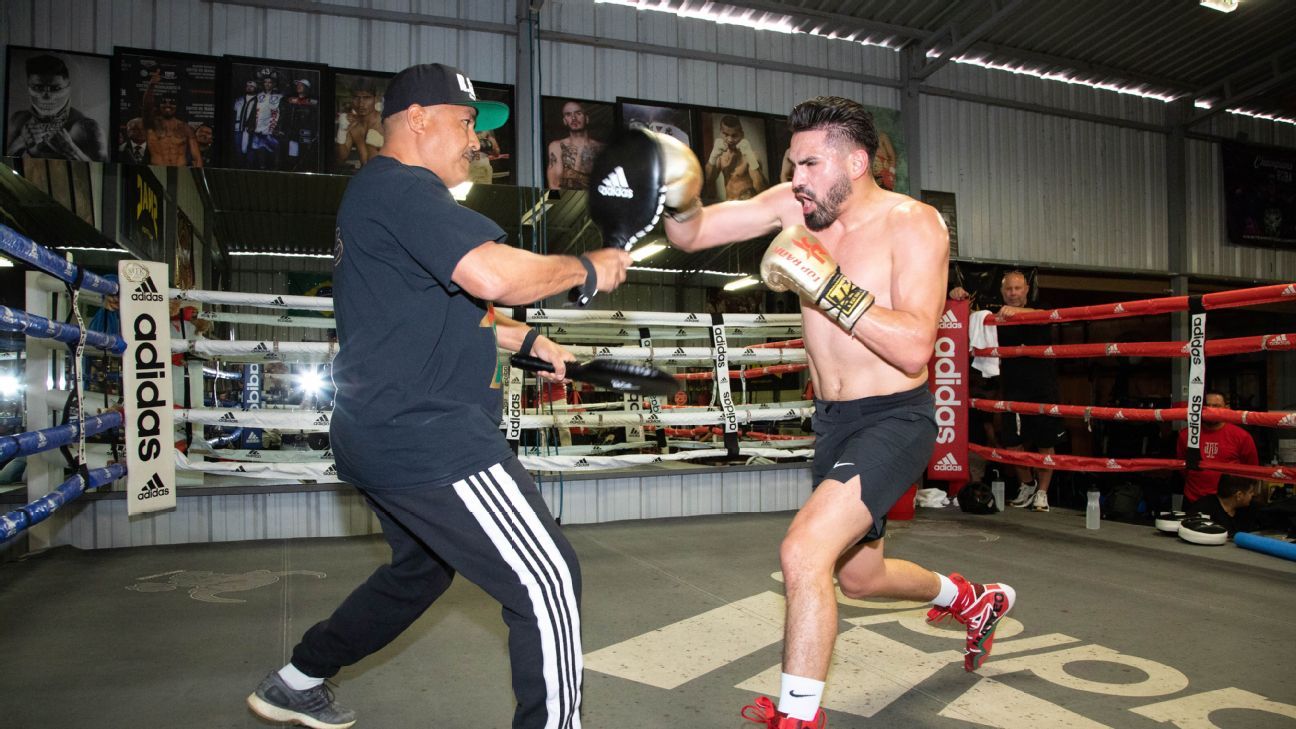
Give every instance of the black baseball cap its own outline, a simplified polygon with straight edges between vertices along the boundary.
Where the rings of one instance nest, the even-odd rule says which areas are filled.
[[[497,129],[507,121],[509,110],[508,106],[499,102],[478,100],[471,81],[461,70],[447,65],[432,63],[411,66],[398,73],[389,84],[384,95],[382,119],[403,111],[411,105],[429,106],[445,104],[469,106],[477,110],[475,129],[485,131]]]

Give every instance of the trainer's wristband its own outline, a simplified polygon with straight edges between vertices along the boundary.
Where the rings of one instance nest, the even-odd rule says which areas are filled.
[[[582,255],[578,259],[586,271],[586,279],[584,283],[580,288],[580,298],[583,305],[593,298],[596,294],[598,290],[598,275],[593,263],[587,257]]]
[[[539,331],[533,328],[529,328],[516,354],[524,356],[530,356],[535,341],[540,335]]]
[[[666,209],[666,216],[678,223],[684,223],[691,219],[701,212],[703,206],[699,198],[694,198],[689,204],[682,208],[678,209]]]

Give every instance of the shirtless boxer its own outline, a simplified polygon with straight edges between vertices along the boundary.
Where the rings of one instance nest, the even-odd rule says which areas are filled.
[[[548,147],[547,169],[546,173],[548,187],[552,189],[585,189],[589,184],[589,176],[594,160],[605,146],[590,135],[588,115],[580,101],[567,101],[562,108],[563,123],[568,131],[568,136],[551,142]]]
[[[177,102],[173,94],[156,94],[156,88],[161,79],[161,72],[155,69],[150,77],[142,100],[144,124],[148,141],[147,148],[152,165],[203,167],[203,161],[198,142],[193,130],[186,122],[176,117]]]
[[[779,551],[787,598],[781,696],[777,708],[763,696],[742,715],[772,729],[800,729],[827,725],[820,701],[838,628],[833,576],[849,598],[882,597],[933,602],[929,621],[951,617],[966,625],[965,670],[976,670],[989,654],[997,625],[1013,606],[1015,592],[1008,585],[972,583],[955,573],[945,577],[907,561],[884,558],[885,513],[920,476],[932,453],[936,431],[933,403],[925,382],[944,300],[949,234],[939,214],[929,206],[879,187],[870,172],[879,139],[870,114],[857,103],[837,97],[821,97],[799,104],[790,115],[792,179],[745,201],[730,201],[703,208],[696,197],[702,172],[689,150],[660,139],[667,185],[667,236],[676,247],[692,252],[779,232],[760,264],[764,281],[775,291],[795,290],[802,299],[805,344],[816,394],[814,427],[817,437],[813,472],[817,487],[791,524]]]
[[[716,179],[723,173],[724,199],[728,201],[749,199],[765,188],[766,183],[762,167],[750,142],[746,138],[740,119],[732,115],[724,115],[721,120],[720,128],[721,134],[717,140],[705,168],[704,190],[713,191]]]

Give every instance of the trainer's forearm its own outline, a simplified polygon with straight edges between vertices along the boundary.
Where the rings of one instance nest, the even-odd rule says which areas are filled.
[[[506,305],[528,304],[584,284],[587,274],[585,266],[575,256],[541,255],[502,244],[487,243],[468,253],[455,269],[453,280],[464,289],[478,298]]]

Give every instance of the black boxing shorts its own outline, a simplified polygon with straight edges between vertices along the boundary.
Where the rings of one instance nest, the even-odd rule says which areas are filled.
[[[816,486],[828,478],[845,482],[856,476],[860,476],[862,501],[874,517],[874,524],[861,542],[877,541],[885,535],[887,513],[912,484],[920,480],[933,452],[937,428],[932,395],[925,384],[909,391],[848,401],[825,401],[816,399],[813,429],[816,435],[815,453],[812,472]]]

